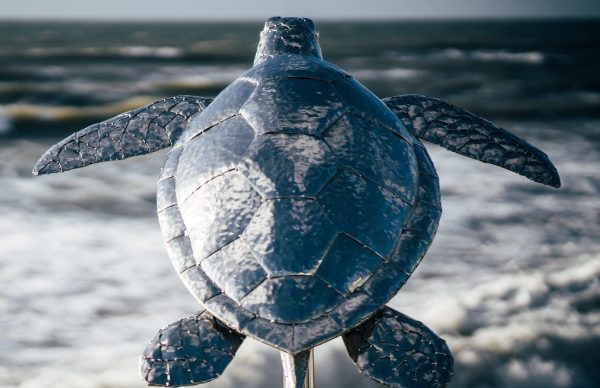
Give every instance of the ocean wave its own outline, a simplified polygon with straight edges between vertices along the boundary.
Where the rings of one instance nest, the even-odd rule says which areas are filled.
[[[377,69],[373,70],[369,69],[360,69],[354,70],[348,69],[348,72],[353,76],[360,80],[370,81],[373,80],[398,80],[411,79],[423,76],[426,72],[422,70],[413,69],[407,68],[392,68],[390,69]]]
[[[495,82],[478,79],[474,76],[469,74],[445,81],[447,87],[453,87],[459,91],[468,85],[472,88],[467,91],[462,91],[453,96],[451,102],[457,106],[465,107],[470,111],[487,118],[497,118],[503,120],[515,118],[529,120],[537,118],[559,118],[563,119],[569,117],[598,117],[600,113],[600,93],[588,90],[577,90],[565,91],[558,93],[552,90],[529,92],[529,83],[521,81],[507,82]]]
[[[514,52],[506,50],[488,50],[484,49],[470,50],[463,50],[455,48],[450,48],[431,53],[431,57],[437,59],[462,60],[471,60],[489,62],[508,62],[517,63],[540,64],[545,61],[545,56],[541,53],[537,51],[521,52]]]
[[[156,213],[156,180],[164,160],[167,150],[161,150],[150,154],[115,162],[98,164],[64,174],[57,174],[47,178],[33,178],[31,174],[32,166],[45,150],[49,148],[55,140],[36,142],[21,140],[8,140],[1,143],[0,158],[3,162],[0,166],[0,186],[11,188],[0,192],[0,207],[3,211],[6,204],[21,211],[44,211],[51,212],[62,218],[59,214],[76,211],[89,212],[89,219],[95,218],[91,214],[102,216],[126,217],[132,219],[154,217]]]
[[[156,89],[187,89],[191,88],[200,89],[222,89],[232,82],[243,73],[246,69],[239,66],[224,67],[205,66],[191,70],[187,70],[183,75],[181,70],[175,67],[171,68],[164,68],[159,75],[152,77],[148,80],[148,87]]]
[[[8,80],[0,82],[0,95],[14,95],[21,98],[30,100],[37,95],[41,95],[52,101],[63,101],[65,96],[75,94],[98,95],[100,99],[114,100],[137,93],[147,93],[159,90],[165,85],[172,89],[174,84],[181,89],[198,88],[206,87],[211,89],[229,84],[248,68],[238,65],[225,65],[221,66],[180,64],[166,65],[151,68],[142,73],[133,66],[122,65],[97,65],[87,65],[84,71],[76,66],[39,66],[31,68],[19,69],[27,75],[20,81]]]
[[[124,46],[122,47],[85,47],[79,48],[57,47],[30,47],[22,51],[27,57],[43,58],[62,57],[69,56],[92,57],[114,56],[119,57],[144,58],[179,58],[187,54],[182,48],[167,46],[154,47],[150,46]]]
[[[455,358],[456,373],[452,386],[543,387],[596,387],[600,379],[595,370],[600,360],[600,354],[594,351],[600,344],[600,255],[583,255],[573,260],[563,261],[558,265],[547,265],[544,269],[498,276],[485,283],[465,291],[460,295],[440,296],[427,303],[426,309],[418,311],[419,318],[433,327],[447,340]]]
[[[9,114],[6,109],[0,106],[0,136],[3,136],[2,135],[10,132],[12,128],[11,120]]]
[[[69,47],[31,47],[18,51],[3,51],[2,56],[22,56],[40,58],[67,57],[90,57],[95,58],[105,57],[179,59],[189,57],[205,56],[219,54],[223,56],[237,58],[236,52],[245,50],[243,46],[238,47],[229,41],[210,41],[206,42],[196,42],[187,47],[167,46],[133,45],[106,47],[95,47],[91,46],[75,48]],[[398,53],[394,55],[398,60],[411,61],[425,61],[438,60],[514,63],[537,65],[544,63],[547,59],[545,54],[539,51],[515,51],[504,49],[462,49],[454,47],[430,50],[416,53]],[[373,57],[351,57],[346,59],[349,63],[366,61],[370,63]],[[248,58],[239,56],[240,61]]]
[[[183,56],[184,52],[181,48],[173,47],[169,46],[161,47],[135,46],[126,46],[121,48],[116,51],[121,55],[127,57],[146,57],[169,58],[175,58]]]
[[[58,106],[38,105],[22,103],[10,104],[0,106],[6,113],[8,117],[14,120],[58,121],[63,121],[101,117],[105,117],[109,118],[123,112],[143,106],[154,101],[159,98],[133,97],[113,104],[94,106],[79,107],[71,106]]]
[[[491,50],[475,50],[469,55],[473,58],[481,61],[498,62],[528,63],[531,64],[542,64],[545,60],[545,56],[541,53],[536,51],[522,52],[513,52],[501,50],[497,51]]]
[[[228,47],[224,47],[217,42],[198,42],[185,47],[168,46],[134,45],[103,47],[96,47],[92,46],[84,47],[29,47],[24,49],[14,50],[4,50],[0,51],[0,55],[4,57],[45,59],[49,60],[57,58],[89,58],[93,59],[116,58],[155,59],[215,58],[219,58],[227,60],[242,61],[246,60],[252,56],[251,52],[245,53],[246,46],[236,47],[232,45]]]
[[[481,49],[469,50],[450,47],[450,48],[427,51],[419,54],[414,53],[410,54],[403,53],[399,53],[394,56],[399,60],[410,62],[433,61],[463,61],[486,62],[515,63],[538,65],[546,61],[546,56],[542,53],[538,51],[517,51],[501,50]]]

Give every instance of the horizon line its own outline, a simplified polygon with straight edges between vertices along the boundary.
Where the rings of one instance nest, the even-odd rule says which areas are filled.
[[[371,22],[382,21],[386,22],[403,21],[475,21],[479,20],[490,21],[508,21],[569,20],[590,20],[588,21],[600,20],[600,15],[503,15],[499,16],[487,15],[454,16],[404,16],[400,17],[372,16],[344,17],[340,18],[327,16],[318,19],[313,17],[310,19],[328,22],[342,22],[346,21],[359,22]],[[186,17],[137,17],[133,18],[121,17],[114,18],[81,16],[75,17],[26,17],[16,16],[8,17],[0,16],[0,22],[112,22],[222,22],[246,22],[250,23],[257,22],[263,22],[267,18],[253,17],[235,17],[231,18],[211,17],[202,18]]]

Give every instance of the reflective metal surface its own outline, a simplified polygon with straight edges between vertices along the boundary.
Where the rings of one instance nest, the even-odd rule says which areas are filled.
[[[251,222],[261,203],[260,197],[242,175],[233,170],[222,175],[218,175],[197,190],[180,205],[181,215],[191,242],[196,262],[199,263],[239,237]]]
[[[308,371],[312,355],[310,350],[309,350],[293,355],[284,352],[280,352],[282,361],[284,374],[284,388],[312,388],[307,385],[308,376]]]
[[[199,135],[187,142],[186,146],[179,159],[177,170],[177,197],[180,202],[184,201],[202,185],[206,183],[214,177],[232,170],[242,158],[247,151],[249,144],[253,141],[255,134],[252,128],[238,115],[223,121],[220,125],[218,131],[208,131]]]
[[[254,289],[267,278],[268,274],[254,257],[253,253],[247,245],[242,239],[236,239],[206,259],[201,262],[201,267],[205,272],[215,283],[222,290],[235,301],[238,302]]]
[[[309,56],[286,54],[282,54],[273,57],[268,60],[255,65],[254,67],[240,76],[240,80],[247,80],[257,82],[263,80],[281,78],[303,78],[320,80],[330,82],[349,76],[346,72],[333,64],[324,61],[320,58]]]
[[[214,379],[221,375],[234,356],[245,337],[228,328],[220,323],[209,313],[205,311],[194,316],[177,321],[161,329],[144,350],[140,365],[140,374],[149,385],[172,386],[192,385],[206,382]]]
[[[314,79],[296,78],[288,77],[284,78],[263,80],[241,109],[241,113],[259,134],[272,133],[301,133],[317,136],[339,118],[346,110],[336,91],[329,82]]]
[[[444,340],[439,337],[423,324],[404,315],[388,307],[384,307],[367,321],[343,336],[349,355],[363,373],[380,383],[394,387],[414,387],[433,388],[446,386],[453,374],[453,360],[450,352]]]
[[[130,157],[150,153],[171,146],[179,136],[194,115],[207,107],[212,100],[205,98],[190,96],[178,96],[155,102],[144,107],[129,111],[100,123],[92,125],[68,137],[48,150],[36,164],[33,170],[33,175],[62,172],[104,161],[124,159]]]
[[[241,107],[253,92],[257,85],[256,81],[244,77],[240,77],[221,92],[215,99],[217,103],[211,104],[199,115],[193,118],[180,137],[175,145],[176,147],[187,143],[192,138],[212,127],[238,114]]]
[[[342,168],[318,196],[318,201],[323,206],[328,217],[338,226],[340,230],[354,238],[383,257],[387,256],[392,248],[405,221],[412,209],[412,205],[382,186],[354,172]],[[402,168],[405,161],[397,161],[398,165],[396,168]]]
[[[356,80],[350,77],[348,77],[332,82],[341,97],[346,103],[350,112],[373,120],[399,135],[406,141],[412,144],[413,137],[402,122],[398,118],[384,103],[365,87]]]
[[[289,136],[285,134],[275,134],[268,136],[261,136],[250,148],[244,159],[237,167],[264,199],[293,196],[314,198],[337,172],[336,162],[327,144],[314,137],[305,135]]]
[[[312,20],[306,18],[286,17],[271,17],[266,22],[264,28],[260,34],[260,40],[255,57],[254,66],[275,56],[283,54],[294,54],[306,56],[312,56],[321,59],[322,57],[321,50],[316,32]]]
[[[250,187],[243,183],[216,190],[189,206],[189,216],[183,215],[190,240],[203,246],[213,241],[220,242],[223,247],[193,248],[195,261],[200,264],[181,273],[184,282],[189,281],[188,271],[194,271],[212,279],[211,284],[219,285],[222,292],[205,301],[206,289],[200,288],[198,297],[208,309],[230,326],[283,350],[293,352],[305,350],[340,334],[378,309],[403,283],[409,275],[393,276],[384,282],[390,290],[376,302],[364,293],[360,286],[378,284],[367,279],[397,272],[381,265],[391,253],[402,230],[403,220],[408,217],[416,197],[418,162],[409,143],[387,128],[391,123],[376,128],[380,136],[357,134],[377,126],[375,119],[361,116],[352,121],[343,118],[345,125],[337,129],[337,133],[346,132],[353,151],[339,146],[329,135],[329,143],[320,137],[294,133],[271,133],[255,128],[256,136],[237,165],[232,165],[229,159],[212,158],[205,168],[198,162],[197,172],[189,175],[208,182],[196,189],[196,193],[230,175],[242,174],[261,198],[260,209],[240,204],[256,195],[249,191],[236,200],[228,199],[228,191],[235,192],[234,187]],[[346,260],[342,279],[335,278],[332,269],[339,257],[340,243],[336,246],[333,241],[351,238],[359,258],[361,249],[372,261]],[[235,131],[234,127],[225,127],[232,119],[228,119],[207,129],[200,135],[182,144],[186,149],[216,131]],[[233,206],[241,212],[253,212],[252,218],[243,231],[236,225],[243,226],[234,216],[219,213]],[[358,156],[366,150],[373,151],[375,162],[384,161],[386,167],[396,171],[386,175],[369,166],[364,156]],[[240,143],[231,143],[231,137],[214,135],[211,147],[236,149]],[[368,173],[380,182],[374,181],[353,171],[352,151],[358,160],[356,169]],[[176,188],[180,199],[179,176],[186,176],[186,168],[177,165]],[[328,122],[322,122],[315,134],[328,132]],[[231,260],[241,265],[235,269],[226,269],[224,263]],[[246,124],[239,121],[240,135],[247,133]],[[221,226],[209,226],[220,220],[227,222]],[[194,194],[179,205],[182,210]],[[315,274],[323,264],[322,277]],[[402,196],[385,187],[394,187]],[[221,104],[218,96],[212,106]],[[168,232],[171,227],[166,219],[165,227]],[[172,258],[175,264],[181,262],[181,258]],[[223,258],[230,250],[233,257]],[[213,248],[215,253],[203,258]],[[269,108],[277,112],[277,104]],[[206,156],[197,153],[200,160]]]
[[[323,280],[341,294],[347,296],[358,288],[362,286],[367,279],[371,276],[373,272],[384,260],[374,252],[370,250],[356,240],[345,234],[339,234],[323,259],[316,272],[316,276]]]
[[[242,238],[268,273],[272,276],[301,275],[312,275],[337,234],[337,228],[326,216],[318,202],[313,199],[297,198],[282,198],[265,201],[244,232]]]
[[[336,156],[338,165],[355,172],[371,180],[395,193],[409,203],[414,203],[416,187],[415,183],[418,179],[417,164],[412,147],[400,137],[386,128],[362,116],[351,114],[347,114],[341,118],[323,133],[323,140]],[[405,159],[407,163],[398,169],[397,163],[398,159]]]
[[[561,184],[556,170],[544,153],[508,132],[468,112],[430,97],[406,95],[381,100],[340,68],[323,61],[312,22],[304,18],[277,18],[266,21],[253,67],[212,100],[186,96],[162,100],[82,130],[51,148],[36,164],[34,174],[65,171],[101,161],[126,158],[173,145],[164,164],[157,188],[157,212],[168,255],[186,287],[208,311],[163,328],[145,352],[141,373],[150,384],[175,386],[210,380],[222,372],[246,334],[284,352],[289,386],[299,386],[308,350],[343,333],[350,354],[364,374],[391,386],[444,386],[451,376],[452,358],[444,342],[422,324],[384,306],[411,276],[434,238],[442,210],[437,173],[419,137],[480,161],[496,164],[534,180],[557,187]]]
[[[418,137],[439,145],[449,150],[474,159],[499,166],[524,176],[534,181],[555,187],[560,187],[560,178],[557,171],[545,153],[509,132],[467,111],[435,98],[418,95],[401,95],[387,98],[383,100]]]

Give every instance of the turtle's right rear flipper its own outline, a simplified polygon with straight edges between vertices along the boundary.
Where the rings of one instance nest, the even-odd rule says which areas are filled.
[[[177,96],[157,101],[138,109],[126,112],[100,123],[94,124],[73,134],[50,148],[38,161],[33,170],[33,175],[40,175],[66,171],[105,161],[125,159],[134,156],[147,154],[173,145],[179,136],[189,123],[191,117],[205,109],[212,100],[208,98],[189,96]]]
[[[161,329],[145,349],[141,359],[140,370],[141,376],[149,385],[170,387],[200,384],[214,379],[220,376],[231,361],[245,337],[228,328],[206,311],[194,316],[182,319]]]
[[[380,383],[394,387],[446,387],[453,374],[453,358],[444,340],[438,336],[423,324],[388,307],[384,307],[368,320],[343,336],[349,354],[362,373]]]

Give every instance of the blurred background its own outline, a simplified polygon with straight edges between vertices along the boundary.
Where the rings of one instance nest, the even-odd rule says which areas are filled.
[[[406,93],[419,93],[441,98],[481,115],[529,140],[550,155],[561,175],[564,187],[555,191],[503,170],[466,159],[427,143],[441,179],[444,212],[435,242],[418,270],[389,305],[430,326],[447,341],[455,357],[454,387],[600,387],[600,65],[600,3],[593,1],[453,1],[395,1],[315,2],[221,0],[218,4],[178,0],[116,2],[39,1],[26,0],[4,4],[0,13],[0,306],[0,387],[51,388],[144,387],[137,374],[138,355],[159,328],[199,309],[170,266],[155,217],[155,184],[166,152],[91,167],[63,174],[33,178],[30,171],[37,158],[50,146],[76,130],[160,98],[182,94],[214,96],[251,65],[264,18],[275,15],[312,17],[320,31],[324,58],[345,69],[381,97]],[[225,374],[207,387],[280,387],[282,378],[278,352],[248,338]],[[316,349],[316,387],[379,387],[358,373],[338,339]]]

